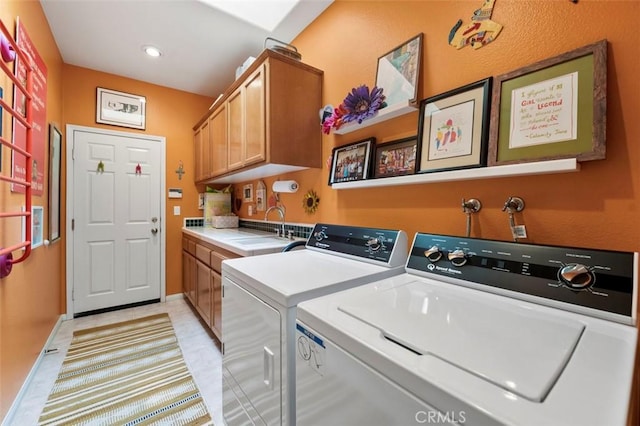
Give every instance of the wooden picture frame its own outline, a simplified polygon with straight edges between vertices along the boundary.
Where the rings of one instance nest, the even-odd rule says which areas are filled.
[[[61,131],[53,124],[49,124],[49,171],[48,204],[49,216],[48,220],[49,224],[49,235],[48,239],[52,243],[60,239],[60,220],[61,168],[61,158],[62,136]]]
[[[96,99],[96,122],[98,123],[131,128],[145,130],[146,122],[146,97],[117,91],[98,87]]]
[[[245,202],[253,202],[253,184],[247,184],[243,186],[243,193],[242,191],[243,196],[242,200]]]
[[[342,146],[333,148],[332,153],[332,165],[329,180],[329,184],[348,182],[368,179],[370,175],[371,155],[372,146],[375,144],[375,138],[373,137]]]
[[[607,40],[597,42],[496,77],[492,97],[493,106],[489,147],[489,166],[566,158],[575,158],[579,161],[605,159],[606,147]]]
[[[417,100],[418,86],[420,79],[420,72],[422,60],[422,54],[423,34],[421,33],[410,39],[381,56],[378,60],[376,74],[376,86],[383,89],[383,93],[386,97],[385,101],[389,106],[397,104],[415,104]]]
[[[417,151],[418,140],[416,135],[411,137],[405,138],[378,145],[376,145],[375,149],[373,178],[379,178],[408,175],[414,174],[416,169]]]
[[[486,159],[489,129],[489,118],[492,78],[490,77],[420,101],[418,136],[419,152],[416,170],[420,173],[482,167],[486,165]]]

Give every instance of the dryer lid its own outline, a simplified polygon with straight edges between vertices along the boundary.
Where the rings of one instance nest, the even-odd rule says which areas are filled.
[[[484,297],[473,291],[455,292],[433,287],[422,281],[413,281],[404,285],[368,295],[357,302],[338,306],[341,311],[380,330],[386,338],[423,356],[436,357],[466,372],[531,401],[540,402],[544,400],[569,360],[585,327],[580,322],[557,315],[543,314],[513,300],[499,296]]]

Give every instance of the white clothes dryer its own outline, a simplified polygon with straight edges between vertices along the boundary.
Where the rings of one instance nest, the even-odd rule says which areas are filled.
[[[223,416],[227,425],[295,425],[295,327],[296,307],[299,302],[403,273],[407,256],[408,242],[405,231],[366,228],[324,224],[316,224],[303,250],[226,260],[222,264],[223,297],[222,303],[223,383]]]

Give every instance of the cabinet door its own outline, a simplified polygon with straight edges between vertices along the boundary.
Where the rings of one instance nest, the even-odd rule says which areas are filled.
[[[249,77],[243,86],[245,92],[244,99],[245,129],[245,142],[244,165],[246,165],[265,160],[266,142],[266,102],[267,64],[265,63],[260,67]],[[283,116],[278,119],[285,119]]]
[[[213,291],[212,320],[211,327],[214,333],[221,342],[222,340],[222,306],[221,275],[211,269],[211,280],[213,287]]]
[[[182,256],[182,281],[183,293],[187,298],[189,297],[191,281],[190,274],[191,276],[190,261],[190,255],[185,251],[183,251]]]
[[[194,179],[196,182],[202,180],[202,160],[201,156],[202,150],[202,133],[200,127],[194,134]]]
[[[197,292],[196,299],[196,309],[204,321],[209,326],[211,326],[211,316],[213,303],[212,284],[212,280],[209,267],[198,260],[196,261],[197,267],[196,292]]]
[[[209,121],[207,120],[202,124],[201,129],[201,150],[200,152],[202,165],[201,168],[201,175],[200,180],[208,178],[211,174],[210,155],[211,150],[210,145],[210,136]]]
[[[183,284],[184,294],[194,307],[196,306],[196,276],[197,273],[195,257],[186,252],[183,252]]]
[[[243,122],[244,118],[243,111],[243,95],[242,86],[228,98],[227,105],[228,122],[227,126],[228,130],[228,162],[227,166],[228,170],[237,169],[243,165],[244,147],[244,139]]]
[[[223,104],[213,113],[209,121],[210,155],[210,176],[217,176],[227,172],[227,108],[226,104]]]

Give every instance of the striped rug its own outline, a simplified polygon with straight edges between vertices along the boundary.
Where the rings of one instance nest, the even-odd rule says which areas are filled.
[[[168,314],[164,313],[138,319],[75,332],[60,372],[39,420],[39,425],[197,425],[212,424],[211,419],[200,393],[185,364]]]

